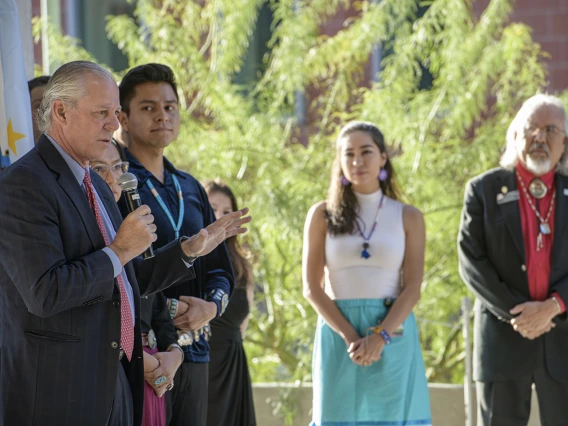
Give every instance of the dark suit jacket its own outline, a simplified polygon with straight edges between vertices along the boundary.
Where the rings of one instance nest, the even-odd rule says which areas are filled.
[[[37,146],[0,176],[0,401],[0,426],[105,426],[111,409],[117,378],[120,335],[120,296],[110,257],[100,250],[105,244],[85,194],[62,157],[46,137],[42,136]],[[159,251],[152,260],[135,259],[124,267],[133,289],[135,302],[135,343],[132,362],[122,361],[132,389],[136,425],[140,424],[143,399],[143,369],[139,311],[141,293],[152,293],[187,279],[194,274],[182,261],[177,243],[173,242]],[[92,181],[117,230],[122,220],[112,194],[104,181],[92,172]]]
[[[502,191],[502,187],[508,187],[508,193],[518,190],[514,172],[499,168],[487,172],[471,180],[466,186],[464,206],[458,240],[459,271],[464,283],[477,295],[474,331],[474,379],[482,381],[497,381],[509,379],[532,371],[536,368],[538,352],[544,350],[546,366],[550,374],[558,381],[568,382],[568,325],[565,314],[556,318],[556,326],[552,331],[533,341],[524,338],[512,328],[509,321],[512,317],[508,311],[516,305],[531,300],[525,262],[526,257],[518,200],[497,204],[497,197]],[[568,197],[565,193],[568,189],[568,177],[556,174],[556,201],[554,239],[551,258],[551,269],[549,293],[558,292],[563,300],[568,304]]]

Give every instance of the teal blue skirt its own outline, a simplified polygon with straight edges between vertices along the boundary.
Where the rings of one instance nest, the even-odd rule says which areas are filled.
[[[402,336],[392,337],[392,343],[384,347],[380,360],[367,367],[362,367],[353,363],[349,356],[343,339],[330,328],[320,316],[315,338],[312,369],[313,381],[313,416],[311,426],[396,426],[431,425],[430,405],[428,388],[415,318],[412,313],[403,324]],[[367,328],[376,326],[388,313],[383,299],[356,299],[354,300],[337,300],[336,304],[346,318],[355,328],[361,336],[367,335]]]

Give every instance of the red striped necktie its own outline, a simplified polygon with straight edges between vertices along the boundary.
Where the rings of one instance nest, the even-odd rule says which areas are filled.
[[[124,282],[120,274],[116,278],[119,286],[121,302],[121,347],[130,362],[134,345],[134,326],[132,318],[132,313]],[[93,210],[98,226],[104,239],[106,246],[110,245],[110,241],[105,227],[103,221],[101,213],[96,200],[89,171],[86,170],[84,181],[87,197],[92,210]]]

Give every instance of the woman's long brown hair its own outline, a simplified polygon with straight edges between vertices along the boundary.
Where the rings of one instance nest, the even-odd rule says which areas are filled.
[[[380,187],[383,192],[386,196],[395,200],[401,200],[401,193],[396,179],[395,172],[387,152],[383,135],[377,127],[372,123],[360,121],[353,121],[344,126],[339,133],[336,144],[336,157],[332,168],[331,179],[326,202],[326,213],[325,211],[327,230],[330,235],[352,234],[355,229],[357,216],[358,202],[350,184],[345,186],[341,184],[340,180],[343,175],[341,167],[341,154],[342,140],[347,136],[355,132],[365,132],[369,134],[381,153],[387,154],[387,159],[384,168],[388,174],[386,181],[379,181]]]
[[[245,249],[240,246],[237,236],[232,236],[226,240],[226,244],[235,274],[236,282],[236,286],[240,288],[244,288],[248,289],[253,286],[253,279],[252,268],[249,260],[249,255]],[[231,200],[231,204],[233,211],[237,211],[238,209],[236,198],[230,188],[225,184],[218,180],[205,180],[203,185],[208,195],[215,193],[220,193],[227,196]]]

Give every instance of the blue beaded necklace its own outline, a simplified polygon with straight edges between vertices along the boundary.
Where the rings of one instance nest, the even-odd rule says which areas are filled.
[[[371,257],[371,255],[368,250],[369,246],[369,241],[373,234],[376,228],[378,221],[379,212],[382,207],[384,198],[384,193],[383,193],[380,200],[375,217],[374,223],[368,235],[366,237],[360,225],[358,220],[356,223],[360,236],[364,239],[363,245],[363,249],[361,253],[361,258],[367,259]]]
[[[149,179],[146,180],[146,183],[152,193],[156,199],[160,206],[167,216],[170,222],[175,233],[175,239],[179,238],[180,231],[184,215],[184,207],[183,196],[179,182],[175,175],[171,174],[174,185],[178,195],[179,209],[179,214],[177,224],[175,223],[171,213],[168,208],[163,201],[161,197]]]

